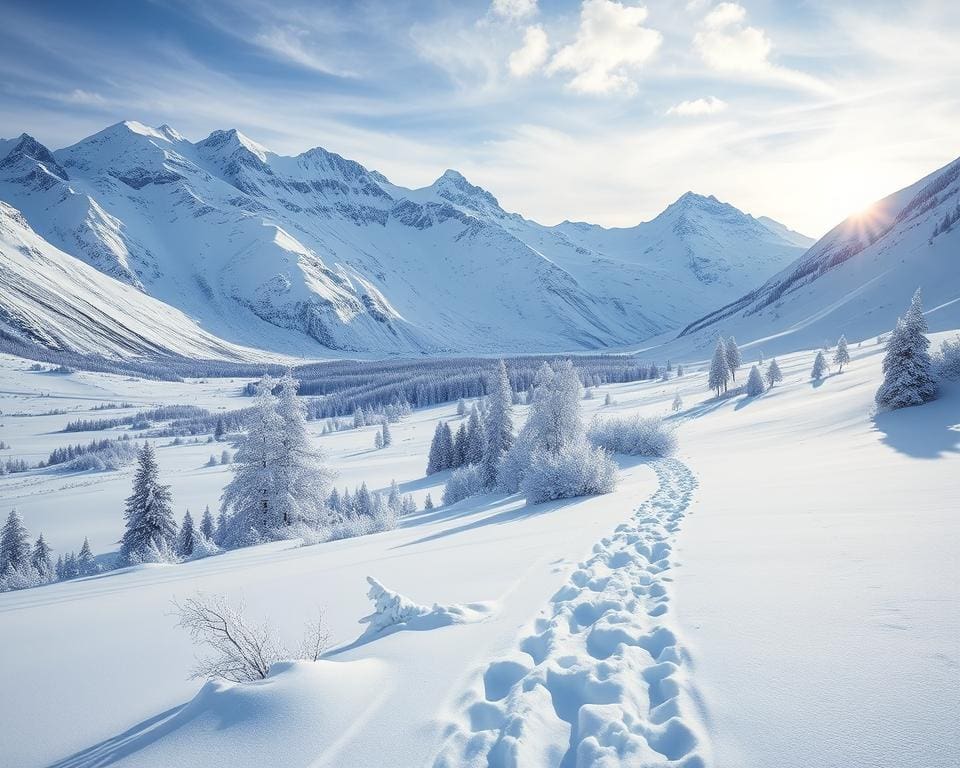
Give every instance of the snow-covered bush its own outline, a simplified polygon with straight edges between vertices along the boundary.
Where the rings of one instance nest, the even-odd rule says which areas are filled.
[[[592,446],[583,439],[564,446],[556,453],[544,451],[536,453],[523,478],[522,488],[529,503],[537,503],[550,500],[608,493],[616,489],[617,467],[605,449]]]
[[[217,554],[221,551],[219,547],[199,529],[194,531],[193,547],[188,559],[195,560],[205,558]]]
[[[934,359],[937,374],[941,378],[949,380],[960,380],[960,334],[953,339],[944,340],[941,344],[939,352]]]
[[[675,452],[677,445],[676,432],[658,417],[645,417],[635,414],[594,420],[588,432],[588,439],[595,445],[613,453],[657,457],[665,457]]]
[[[463,499],[483,492],[485,485],[485,474],[481,464],[469,464],[460,467],[453,471],[444,488],[443,497],[443,505],[453,504]]]

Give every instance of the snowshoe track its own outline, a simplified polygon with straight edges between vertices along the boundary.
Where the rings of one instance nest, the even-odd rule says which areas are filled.
[[[574,768],[626,766],[700,768],[706,765],[706,747],[683,665],[683,655],[676,636],[665,621],[670,599],[668,589],[673,537],[685,513],[697,483],[689,469],[677,459],[661,459],[652,464],[660,483],[657,491],[637,509],[632,518],[596,544],[590,557],[582,562],[536,620],[532,632],[521,641],[519,651],[490,664],[483,675],[483,690],[466,695],[464,722],[451,726],[435,768],[485,767],[494,768]]]

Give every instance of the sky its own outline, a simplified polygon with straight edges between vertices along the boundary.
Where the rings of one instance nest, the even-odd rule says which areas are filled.
[[[278,153],[295,154],[318,145],[360,162],[406,187],[425,186],[450,167],[494,193],[505,208],[546,224],[575,220],[625,227],[651,218],[687,190],[713,195],[757,216],[768,215],[814,238],[869,204],[960,156],[960,2],[827,0],[713,2],[709,0],[376,0],[293,2],[262,0],[146,0],[65,2],[0,0],[0,137],[29,133],[54,150],[127,118],[155,126],[166,123],[195,141],[220,128],[236,128]]]

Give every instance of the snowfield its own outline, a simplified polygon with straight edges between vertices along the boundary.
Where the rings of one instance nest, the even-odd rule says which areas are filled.
[[[760,397],[711,397],[703,355],[685,362],[683,379],[601,386],[582,405],[589,416],[661,415],[677,426],[680,453],[667,461],[618,456],[622,476],[615,494],[527,506],[519,496],[485,495],[407,517],[395,531],[304,547],[288,542],[262,545],[176,566],[142,566],[0,596],[1,675],[0,744],[10,766],[186,765],[282,766],[716,766],[723,768],[943,767],[960,763],[960,564],[960,384],[945,385],[939,401],[872,418],[883,348],[871,339],[850,339],[851,365],[813,385],[809,377],[815,350],[778,356],[785,380]],[[27,362],[6,356],[0,359],[1,431],[10,455],[37,460],[67,442],[84,442],[105,433],[57,434],[68,419],[128,413],[154,403],[192,403],[212,409],[246,406],[239,379],[157,383],[87,372],[59,376],[29,372]],[[238,685],[190,680],[195,651],[171,604],[199,591],[243,601],[251,618],[270,621],[291,645],[320,608],[331,633],[331,648],[320,662],[282,662],[264,682]],[[0,477],[0,509],[19,508],[33,537],[42,531],[55,550],[76,549],[87,535],[97,554],[115,549],[132,470],[69,475],[42,470]],[[424,477],[428,448],[437,420],[459,421],[453,404],[418,410],[392,427],[393,446],[373,450],[374,426],[320,436],[321,421],[309,427],[339,474],[336,486],[386,488],[393,478],[421,507],[428,491],[438,504],[447,472]],[[161,476],[172,485],[177,516],[215,506],[230,469],[202,466],[223,444],[172,444],[157,440]],[[756,355],[747,347],[735,387],[744,383]],[[90,411],[96,403],[133,403],[130,410]],[[670,413],[677,393],[684,407]]]

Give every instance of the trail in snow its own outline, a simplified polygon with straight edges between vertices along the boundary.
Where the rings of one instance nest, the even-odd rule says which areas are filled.
[[[700,768],[706,764],[706,746],[677,638],[667,623],[672,542],[697,483],[689,469],[680,461],[665,458],[653,464],[660,483],[657,492],[639,507],[632,519],[595,545],[591,557],[582,563],[536,621],[533,632],[521,642],[519,651],[486,667],[481,686],[466,696],[464,721],[453,726],[434,768],[557,766],[568,768],[632,765]]]

